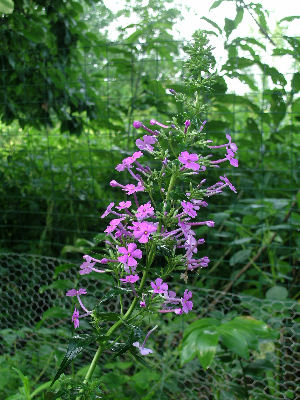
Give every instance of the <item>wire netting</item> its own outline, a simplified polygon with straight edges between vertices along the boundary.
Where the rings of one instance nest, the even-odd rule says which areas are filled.
[[[174,399],[178,394],[184,399],[216,399],[222,393],[223,398],[239,386],[247,388],[248,398],[263,399],[300,399],[296,389],[299,385],[299,316],[300,308],[298,303],[290,300],[285,301],[260,299],[251,296],[226,293],[202,288],[192,287],[193,292],[198,301],[194,303],[194,310],[198,316],[216,316],[221,313],[228,316],[243,315],[250,315],[263,321],[280,332],[278,339],[261,343],[259,351],[253,353],[242,374],[238,361],[228,363],[220,362],[217,357],[205,373],[196,359],[183,367],[172,364],[172,357],[166,350],[177,347],[181,338],[180,331],[184,325],[182,321],[166,335],[163,330],[168,328],[168,320],[163,317],[160,322],[162,332],[155,340],[159,342],[154,355],[154,361],[151,365],[160,378],[153,388],[156,398]],[[59,349],[64,353],[70,334],[70,317],[72,313],[70,299],[65,297],[65,291],[51,286],[54,274],[60,273],[61,279],[75,281],[77,267],[73,266],[68,272],[62,271],[69,261],[60,259],[24,254],[4,254],[1,258],[1,276],[2,286],[0,311],[1,327],[5,320],[6,329],[1,331],[1,350],[12,351],[15,347],[22,355],[22,362],[30,364],[36,356],[40,361],[39,366],[46,365],[45,375],[53,378],[53,359],[48,364],[44,361]],[[100,299],[109,286],[104,280],[82,279],[81,285]],[[89,361],[92,353],[86,353],[76,361],[76,368],[82,367],[82,360]],[[108,305],[107,311],[118,311],[119,305],[117,301]],[[222,300],[212,308],[211,305],[218,295]],[[104,364],[104,371],[109,372],[109,364]]]

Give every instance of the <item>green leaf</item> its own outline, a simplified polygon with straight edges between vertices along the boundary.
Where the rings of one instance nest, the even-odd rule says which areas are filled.
[[[75,358],[80,354],[82,350],[91,344],[91,343],[96,341],[96,340],[95,336],[86,334],[87,335],[77,335],[72,338],[69,343],[67,351],[53,380],[51,384],[51,387],[55,382]]]
[[[75,267],[77,265],[73,264],[65,263],[63,264],[61,264],[55,268],[54,273],[54,279],[56,279],[58,275],[62,272],[68,271],[69,270]]]
[[[299,19],[300,17],[299,15],[295,16],[291,16],[285,17],[280,20],[279,19],[279,24],[285,21],[290,22],[296,19]]]
[[[219,336],[214,327],[206,327],[208,328],[197,330],[193,330],[182,343],[181,356],[181,363],[182,365],[190,361],[197,356],[202,366],[205,370],[210,366],[216,353]]]
[[[48,389],[50,387],[51,383],[51,381],[47,381],[49,382],[46,382],[37,387],[32,393],[31,395],[31,399],[33,398],[38,394],[46,389]]]
[[[224,29],[226,33],[226,37],[228,38],[232,31],[235,29],[235,25],[234,20],[228,19],[230,18],[225,18],[225,22]]]
[[[212,318],[202,318],[198,320],[189,325],[184,331],[183,337],[183,341],[193,330],[200,330],[208,327],[212,327],[217,326],[220,324],[219,320]]]
[[[241,250],[236,253],[231,257],[229,262],[230,264],[230,266],[234,266],[235,264],[242,263],[249,260],[251,253],[251,249],[243,249],[245,250]]]
[[[291,83],[291,86],[294,93],[296,93],[300,91],[300,72],[296,72],[293,76]]]
[[[0,0],[0,14],[11,14],[13,12],[14,8],[14,4],[13,0]]]
[[[216,23],[209,19],[205,17],[201,17],[201,19],[205,20],[207,22],[217,29],[218,30],[220,34],[222,34],[222,30],[221,29]]]
[[[209,10],[209,11],[213,9],[218,7],[223,1],[227,1],[225,0],[216,0],[212,5]]]
[[[280,300],[285,300],[288,296],[288,292],[286,288],[281,286],[275,286],[271,288],[266,292],[266,297],[267,299]]]
[[[30,389],[30,382],[28,377],[23,374],[20,370],[14,367],[11,368],[15,371],[16,371],[21,380],[22,381],[25,395],[25,399],[27,400],[31,400]]]
[[[58,289],[63,290],[70,289],[74,286],[74,282],[69,279],[60,279],[55,281],[51,284],[40,287],[39,291],[40,293],[44,293],[47,290],[54,289]]]
[[[231,245],[238,245],[251,242],[253,238],[251,237],[244,237],[246,238],[241,238],[233,241],[232,243],[231,241]]]
[[[44,323],[47,320],[52,318],[57,319],[64,319],[68,317],[68,311],[60,307],[51,307],[43,313],[41,320],[36,324],[35,329],[39,329]]]
[[[217,330],[221,336],[221,340],[224,345],[231,351],[241,357],[247,359],[249,359],[249,351],[247,342],[244,337],[243,333],[229,325],[223,324],[217,328]]]

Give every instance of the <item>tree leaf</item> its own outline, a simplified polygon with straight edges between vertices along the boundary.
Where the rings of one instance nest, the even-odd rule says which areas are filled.
[[[0,0],[0,14],[11,14],[13,12],[14,8],[14,4],[13,0]]]
[[[281,300],[285,300],[288,296],[288,292],[286,288],[281,286],[275,286],[271,288],[266,292],[266,298],[268,299]]]
[[[220,34],[222,34],[222,30],[221,29],[216,23],[209,19],[205,17],[201,17],[200,19],[202,19],[209,23],[210,24],[218,30]]]
[[[300,91],[300,72],[296,72],[293,76],[291,83],[291,86],[294,93],[296,93]]]
[[[291,16],[285,17],[280,20],[279,19],[279,24],[285,21],[290,22],[296,19],[299,19],[300,17],[299,15],[295,16]]]
[[[227,1],[225,0],[216,0],[212,5],[209,10],[209,11],[213,9],[218,7],[223,1]]]

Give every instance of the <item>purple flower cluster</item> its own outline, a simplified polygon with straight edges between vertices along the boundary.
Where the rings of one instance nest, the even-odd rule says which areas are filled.
[[[201,133],[206,121],[197,132],[191,130],[191,120],[186,120],[183,128],[173,125],[166,125],[152,119],[149,124],[164,129],[171,129],[170,134],[178,134],[181,139],[181,147],[177,154],[163,153],[160,146],[160,132],[149,128],[140,121],[134,121],[133,126],[137,129],[144,129],[148,134],[136,140],[137,151],[117,165],[115,169],[119,172],[127,171],[135,183],[122,184],[113,179],[109,186],[122,189],[129,196],[133,195],[132,200],[121,201],[117,206],[113,201],[108,206],[100,218],[111,218],[105,230],[107,251],[111,257],[98,259],[87,255],[83,256],[84,260],[80,267],[80,274],[113,272],[119,282],[131,286],[133,294],[139,302],[141,309],[163,313],[185,314],[193,310],[192,292],[186,287],[182,297],[177,296],[175,292],[169,289],[169,284],[164,281],[169,275],[157,276],[155,265],[155,251],[158,245],[170,246],[174,253],[181,257],[182,263],[181,268],[185,269],[186,276],[191,271],[208,266],[210,259],[204,255],[199,255],[199,246],[205,243],[204,238],[197,238],[193,228],[199,226],[214,227],[214,220],[198,220],[201,208],[209,205],[202,198],[222,193],[223,189],[227,186],[236,193],[236,189],[225,175],[220,177],[218,182],[203,189],[206,179],[202,179],[197,187],[199,196],[193,188],[186,192],[181,201],[173,202],[171,212],[170,201],[170,193],[173,189],[175,180],[190,174],[199,175],[209,167],[217,167],[221,162],[228,161],[235,167],[239,166],[235,155],[237,148],[230,135],[226,135],[228,143],[217,146],[207,145],[212,141],[206,141],[206,147],[210,149],[226,148],[225,158],[217,160],[210,160],[211,155],[205,157],[185,149],[184,144],[187,137],[190,141]],[[75,307],[72,318],[75,328],[79,327],[79,318],[92,314],[82,303],[80,296],[87,293],[85,289],[67,291],[67,296],[75,296],[85,313],[81,316]],[[149,166],[144,166],[138,161],[148,155],[154,155],[161,163],[161,172],[155,175]],[[146,349],[143,344],[136,342],[132,344],[144,355],[151,353],[152,349]],[[113,269],[98,269],[96,264],[108,266]],[[144,202],[145,193],[149,194],[151,201]],[[161,196],[159,203],[155,203],[155,196]],[[140,280],[140,284],[137,290],[134,285]],[[151,274],[149,283],[145,278]],[[139,273],[143,274],[141,281]]]

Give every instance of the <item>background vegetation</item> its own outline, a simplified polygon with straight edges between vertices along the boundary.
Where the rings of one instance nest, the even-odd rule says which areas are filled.
[[[182,352],[180,331],[189,324],[189,320],[165,320],[156,341],[158,357],[149,368],[121,358],[103,365],[101,387],[108,399],[171,399],[183,392],[188,399],[207,392],[207,398],[226,399],[257,398],[296,398],[294,357],[298,354],[294,346],[299,329],[296,313],[299,294],[299,214],[300,198],[298,189],[300,112],[299,38],[285,35],[285,24],[298,23],[296,15],[279,21],[275,32],[268,29],[267,13],[260,4],[236,0],[236,15],[226,17],[221,28],[205,16],[206,31],[196,33],[191,44],[175,41],[172,28],[181,14],[171,1],[150,0],[146,8],[142,1],[128,2],[116,15],[100,1],[35,1],[15,0],[13,13],[1,16],[0,152],[1,156],[0,218],[2,263],[0,268],[2,301],[0,308],[1,336],[0,398],[11,399],[43,398],[45,390],[63,356],[70,333],[68,304],[64,300],[64,292],[76,283],[76,273],[82,254],[100,251],[104,222],[98,217],[109,201],[116,200],[116,192],[111,192],[108,183],[114,176],[114,165],[134,148],[135,134],[131,128],[134,118],[147,122],[152,117],[164,122],[187,108],[208,121],[205,127],[209,139],[222,143],[226,132],[230,132],[239,147],[240,168],[226,173],[239,189],[238,197],[227,194],[212,201],[206,211],[218,228],[209,232],[206,251],[212,261],[210,268],[199,271],[193,283],[199,298],[196,314],[227,323],[242,314],[254,316],[282,334],[279,339],[273,331],[259,343],[243,347],[220,345],[210,371],[205,373],[196,359],[181,368],[178,361]],[[237,37],[235,30],[249,11],[256,22],[257,30],[252,37]],[[222,63],[207,39],[214,36],[223,41],[226,56]],[[88,283],[101,294],[111,283],[95,279]],[[115,28],[119,17],[131,15],[133,23]],[[180,94],[183,103],[176,103],[166,90],[171,87]],[[82,367],[77,376],[82,376],[88,357],[83,353],[81,360],[73,363]],[[108,40],[111,28],[119,34],[115,41]],[[64,376],[58,385],[73,386]],[[75,378],[75,368],[72,364],[68,372]],[[212,10],[223,2],[219,0],[212,3]],[[199,98],[195,104],[191,100],[195,92]],[[98,391],[99,379],[94,389]]]

